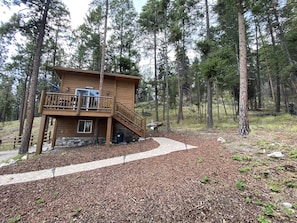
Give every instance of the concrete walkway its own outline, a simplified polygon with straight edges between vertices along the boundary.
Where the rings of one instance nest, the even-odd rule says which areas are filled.
[[[79,172],[92,170],[104,167],[121,164],[137,160],[159,156],[168,154],[172,152],[190,149],[197,148],[196,146],[193,146],[180,142],[166,138],[160,137],[153,137],[153,141],[154,140],[159,143],[159,147],[155,149],[149,151],[117,157],[101,160],[62,167],[58,167],[53,169],[47,169],[43,170],[24,173],[16,174],[0,175],[0,185],[6,185],[26,182],[50,178],[54,176],[61,176],[65,175]]]

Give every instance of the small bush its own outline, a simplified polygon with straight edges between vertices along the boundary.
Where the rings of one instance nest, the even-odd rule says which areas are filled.
[[[44,203],[44,199],[41,198],[37,200],[37,203],[40,204]]]
[[[204,176],[200,181],[201,183],[205,183],[209,182],[209,178],[206,176]]]
[[[243,160],[241,156],[239,155],[234,155],[233,154],[232,159],[238,161],[242,161]]]
[[[258,222],[261,223],[270,223],[271,221],[263,216],[264,215],[259,215],[258,218]]]
[[[239,190],[243,191],[244,189],[244,182],[241,180],[240,180],[236,182],[236,186]]]
[[[266,203],[265,205],[264,214],[268,216],[274,216],[274,211],[276,208],[276,206],[270,203]]]
[[[8,222],[11,223],[15,223],[20,221],[21,220],[21,216],[19,215],[16,216],[12,218],[10,218]]]
[[[297,158],[297,149],[293,149],[295,150],[291,150],[289,154],[289,157],[292,158]]]

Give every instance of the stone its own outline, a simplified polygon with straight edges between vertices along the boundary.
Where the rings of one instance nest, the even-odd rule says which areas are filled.
[[[0,168],[6,166],[10,164],[8,163],[1,163],[0,166]]]
[[[283,158],[284,157],[284,153],[283,155],[282,152],[277,151],[272,153],[271,153],[267,155],[267,156],[275,158]]]
[[[10,165],[14,164],[15,162],[16,164],[16,160],[12,159],[10,159],[8,163]]]
[[[28,154],[27,154],[23,156],[22,155],[21,160],[27,160],[28,158]]]
[[[287,202],[283,202],[282,205],[287,208],[292,208],[293,206],[291,203]]]
[[[221,143],[226,143],[226,140],[224,138],[220,137],[216,140]]]

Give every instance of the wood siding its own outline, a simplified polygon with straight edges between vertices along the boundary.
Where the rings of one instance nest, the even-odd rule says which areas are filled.
[[[124,78],[120,78],[106,75],[104,79],[102,96],[116,96],[116,101],[121,103],[130,109],[134,111],[135,90],[136,86],[134,79]],[[78,88],[84,89],[90,87],[95,90],[99,90],[99,85],[100,79],[98,75],[84,73],[76,72],[69,72],[65,71],[60,73],[61,81],[61,87],[60,92],[63,93],[75,94],[75,90]]]
[[[134,111],[135,90],[135,84],[127,81],[117,81],[116,84],[117,91],[116,92],[116,101],[121,103],[125,105],[129,109]]]
[[[56,120],[57,127],[57,131],[56,133],[57,138],[64,137],[92,137],[94,136],[94,132],[96,120],[85,117],[72,118],[66,117],[57,117]],[[77,128],[79,119],[80,120],[91,120],[93,121],[92,128],[92,132],[90,133],[77,133]],[[107,120],[106,118],[99,118],[99,128],[98,137],[105,137]]]
[[[61,92],[66,93],[75,94],[75,90],[78,88],[84,89],[87,87],[91,87],[95,90],[99,90],[99,84],[100,78],[93,75],[81,75],[73,73],[71,75],[65,74],[62,77],[61,89],[60,90]],[[106,78],[105,77],[103,89],[102,96],[115,96],[116,86],[115,82],[116,83],[114,79]]]

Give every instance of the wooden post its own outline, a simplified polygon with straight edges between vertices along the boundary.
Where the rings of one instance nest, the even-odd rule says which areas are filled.
[[[46,125],[47,116],[46,115],[42,115],[40,123],[39,133],[37,143],[36,151],[36,155],[38,155],[42,153],[42,148],[44,140],[45,129]]]
[[[115,102],[116,104],[115,96],[112,97],[112,102],[111,115],[114,115],[115,113],[115,105],[116,107]]]
[[[46,94],[44,90],[42,90],[40,101],[38,112],[39,113],[41,114],[42,113],[45,100],[45,98]]]
[[[54,148],[56,143],[57,133],[58,121],[56,118],[55,120],[53,132],[52,143],[51,144],[52,148]]]
[[[143,122],[144,122],[142,128],[143,126],[144,133],[143,137],[146,138],[147,131],[146,133],[147,130],[146,127],[147,129],[146,124],[146,120],[144,117]]]
[[[107,123],[106,138],[106,145],[109,146],[111,145],[111,139],[112,133],[111,135],[112,131],[112,117],[108,117],[107,119]]]
[[[81,108],[82,102],[82,94],[79,94],[78,100],[77,103],[77,110],[76,115],[79,116]]]

